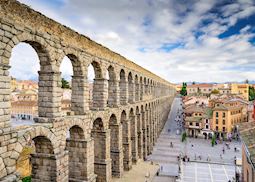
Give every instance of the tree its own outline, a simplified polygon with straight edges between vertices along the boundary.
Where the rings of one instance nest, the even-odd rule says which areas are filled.
[[[245,83],[248,84],[249,82],[248,78],[247,80],[246,78]]]
[[[253,101],[255,98],[255,90],[253,86],[249,86],[249,101]]]
[[[70,88],[69,82],[67,81],[63,78],[62,77],[61,83],[62,81],[62,85],[61,88]]]
[[[212,137],[211,144],[212,144],[212,148],[216,143],[216,138],[215,133]]]
[[[186,132],[183,132],[182,135],[182,140],[181,138],[182,142],[186,141],[187,137],[187,136]]]
[[[211,91],[211,94],[219,94],[219,90],[215,89]]]
[[[194,81],[193,80],[192,85],[195,85],[197,83]]]
[[[182,88],[180,92],[180,93],[182,96],[186,96],[187,94],[187,83],[185,83],[183,82]]]

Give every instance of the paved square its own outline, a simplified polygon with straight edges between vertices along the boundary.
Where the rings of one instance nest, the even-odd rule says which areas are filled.
[[[202,163],[194,162],[191,162],[183,164],[183,172],[181,176],[182,178],[182,182],[227,182],[228,180],[232,180],[235,175],[235,166],[228,165],[214,164]]]

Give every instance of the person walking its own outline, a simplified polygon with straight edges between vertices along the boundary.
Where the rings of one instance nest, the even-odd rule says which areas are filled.
[[[173,144],[174,143],[170,142],[170,147],[173,148]]]

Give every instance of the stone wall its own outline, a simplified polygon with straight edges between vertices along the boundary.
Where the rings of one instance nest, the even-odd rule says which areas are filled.
[[[168,82],[112,51],[82,35],[52,20],[22,4],[14,0],[0,0],[0,7],[0,181],[19,181],[20,177],[16,169],[16,164],[20,154],[25,146],[35,145],[35,152],[31,155],[32,173],[32,181],[111,181],[112,177],[121,177],[124,170],[130,170],[136,163],[138,159],[146,159],[147,155],[151,153],[154,144],[167,118],[175,92],[175,87]],[[11,126],[10,119],[10,96],[11,92],[10,85],[11,78],[9,72],[12,49],[21,42],[30,44],[38,54],[40,62],[38,104],[39,116],[36,120],[36,124],[20,130]],[[61,110],[61,78],[60,65],[65,55],[71,60],[74,72],[72,79],[72,100],[70,116],[63,116]],[[89,108],[89,102],[87,72],[90,64],[94,67],[95,79],[93,87],[93,105]],[[110,75],[107,80],[107,71]]]

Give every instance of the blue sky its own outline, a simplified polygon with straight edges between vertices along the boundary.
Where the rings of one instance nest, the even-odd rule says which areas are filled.
[[[242,81],[246,79],[255,80],[255,5],[253,0],[228,0],[224,1],[208,0],[199,1],[195,0],[143,0],[139,1],[131,0],[123,0],[119,1],[109,0],[24,0],[19,1],[24,3],[41,12],[47,16],[66,25],[115,51],[151,71],[172,82],[192,81],[203,82],[211,82]],[[27,71],[22,72],[22,69],[14,69],[19,67],[19,53],[29,49],[22,47],[14,53],[11,61],[13,65],[11,72],[14,76],[26,79],[27,78],[36,77],[36,70],[40,67],[30,63],[36,59],[36,54],[26,55],[23,61],[34,70],[30,76]],[[72,74],[68,61],[64,61],[61,71],[66,75]]]

